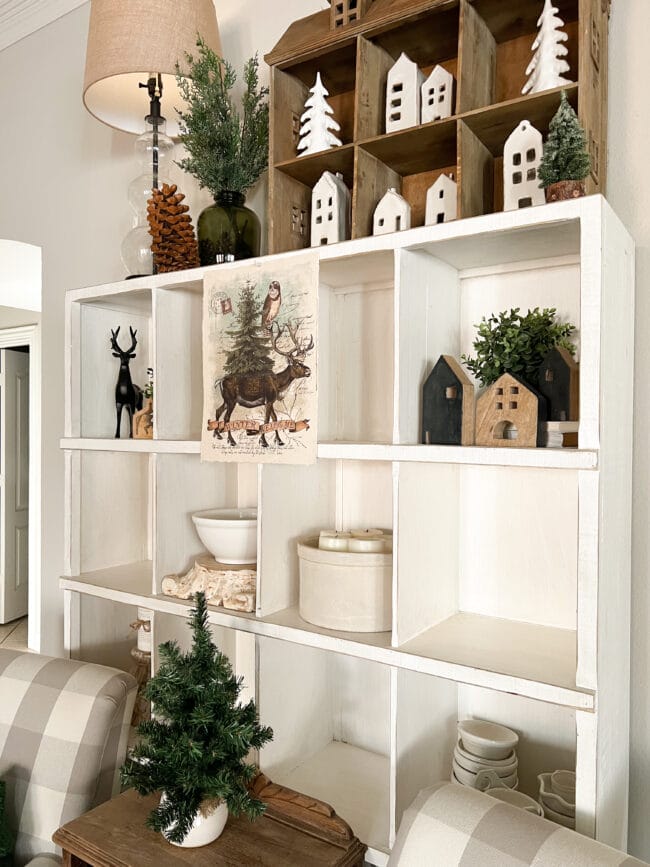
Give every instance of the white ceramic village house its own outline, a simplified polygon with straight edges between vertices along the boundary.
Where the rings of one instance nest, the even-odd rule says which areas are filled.
[[[312,193],[311,226],[311,247],[337,243],[348,239],[350,234],[350,193],[340,173],[334,174],[326,170],[315,186]]]
[[[421,122],[426,123],[450,117],[453,113],[454,77],[442,66],[436,65],[429,76],[421,86]]]
[[[540,186],[538,174],[543,152],[543,141],[541,133],[528,121],[524,119],[508,138],[504,147],[504,211],[513,210],[545,203],[545,191]]]
[[[382,235],[404,230],[411,228],[411,208],[409,204],[394,188],[390,188],[376,207],[373,220],[373,235]]]
[[[414,62],[403,52],[388,73],[386,97],[386,132],[388,133],[418,125],[420,121],[421,88],[423,83],[424,77]]]
[[[426,202],[425,225],[430,225],[452,221],[457,218],[457,184],[451,175],[447,175],[443,173],[436,180],[427,193]]]

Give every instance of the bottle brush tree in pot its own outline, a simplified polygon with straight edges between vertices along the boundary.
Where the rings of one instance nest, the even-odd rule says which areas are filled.
[[[585,180],[590,171],[590,158],[586,148],[586,137],[575,112],[568,100],[566,92],[562,91],[560,107],[551,121],[539,171],[540,185],[545,188],[547,201],[556,201],[562,199],[576,198],[585,195]]]
[[[570,338],[575,330],[574,324],[558,322],[556,308],[534,309],[522,315],[519,308],[483,319],[477,327],[478,333],[473,345],[476,357],[463,355],[462,360],[481,385],[487,387],[505,373],[515,374],[536,389],[538,370],[548,352],[555,347],[562,347],[575,355],[575,347]]]
[[[273,737],[273,730],[260,724],[254,702],[238,703],[243,679],[235,677],[227,657],[218,650],[211,638],[205,593],[196,593],[196,606],[189,621],[193,635],[192,649],[184,654],[174,641],[160,645],[161,666],[145,688],[145,697],[153,704],[153,718],[140,724],[137,732],[142,737],[122,769],[122,781],[142,794],[162,793],[160,804],[149,815],[147,825],[154,830],[162,832],[169,842],[186,846],[204,845],[220,834],[228,811],[254,819],[264,813],[265,805],[251,794],[248,787],[257,774],[257,768],[247,761],[249,750],[260,748]],[[200,827],[215,818],[216,831],[210,839]]]
[[[179,167],[195,176],[201,187],[208,189],[215,199],[215,204],[205,209],[199,217],[197,228],[201,264],[206,265],[258,256],[260,251],[260,222],[255,213],[245,206],[245,194],[258,180],[268,165],[269,120],[268,89],[259,85],[259,63],[256,56],[247,61],[244,68],[244,91],[241,102],[241,114],[231,94],[236,81],[236,75],[231,65],[220,57],[199,38],[197,42],[198,56],[186,55],[188,77],[181,75],[177,65],[177,79],[186,107],[178,111],[181,139],[188,155],[178,163]]]

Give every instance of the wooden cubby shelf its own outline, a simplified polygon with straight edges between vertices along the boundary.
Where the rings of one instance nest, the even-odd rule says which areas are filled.
[[[156,671],[158,644],[173,637],[187,647],[189,602],[160,594],[164,575],[185,572],[202,549],[190,515],[206,508],[258,507],[257,610],[247,614],[210,606],[209,619],[216,640],[244,681],[276,739],[259,754],[260,767],[276,781],[331,803],[369,846],[368,862],[385,866],[403,813],[420,789],[449,776],[458,718],[487,718],[518,730],[520,790],[536,797],[538,773],[565,767],[577,770],[577,830],[624,849],[627,789],[634,249],[630,238],[601,195],[574,201],[477,217],[375,238],[361,238],[313,251],[319,262],[318,459],[312,466],[201,463],[202,389],[201,308],[205,268],[71,291],[67,294],[66,460],[65,642],[71,656],[128,667],[138,607],[150,613]],[[420,445],[421,387],[440,354],[469,354],[480,317],[512,307],[556,307],[561,318],[575,323],[580,373],[579,446],[566,449]],[[380,633],[352,633],[319,628],[301,618],[296,541],[326,528],[379,527],[393,532],[391,629]],[[116,325],[138,327],[137,377],[150,365],[155,371],[154,440],[113,439],[115,366],[105,339]],[[498,44],[517,38],[499,4],[479,2]],[[460,149],[473,146],[467,118],[450,123]],[[241,262],[217,267],[237,280]],[[353,159],[379,160],[356,144]],[[290,263],[296,254],[282,253],[277,260]],[[450,22],[460,8],[451,1]]]
[[[521,96],[541,6],[539,0],[505,3],[500,0],[427,0],[408,4],[375,0],[361,20],[331,31],[328,10],[294,23],[266,59],[271,66],[271,133],[269,203],[269,252],[277,253],[309,246],[309,218],[312,188],[324,170],[341,173],[352,194],[352,238],[363,238],[372,234],[372,216],[378,202],[389,187],[396,187],[412,206],[412,226],[424,224],[426,191],[441,173],[452,173],[458,182],[458,218],[498,212],[503,208],[502,154],[505,141],[518,124],[526,118],[545,135],[559,103],[561,88]],[[587,189],[592,193],[605,191],[606,115],[607,12],[598,3],[563,0],[556,4],[566,27],[570,82],[565,88],[584,126],[593,163]],[[451,118],[385,134],[386,81],[390,68],[404,51],[427,77],[436,64],[442,65],[456,80],[454,109]],[[304,102],[319,70],[330,93],[329,101],[340,124],[343,146],[307,157],[298,157],[296,148]]]

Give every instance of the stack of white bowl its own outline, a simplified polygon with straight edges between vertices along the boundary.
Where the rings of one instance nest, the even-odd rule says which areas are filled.
[[[516,789],[518,785],[518,761],[515,749],[518,743],[518,734],[503,726],[482,720],[465,720],[458,723],[459,739],[455,749],[452,767],[452,781],[466,786],[483,790],[497,787]]]
[[[557,770],[551,773],[540,774],[538,778],[540,783],[539,802],[543,809],[546,818],[568,828],[575,829],[575,796],[576,776],[574,772],[566,770]]]

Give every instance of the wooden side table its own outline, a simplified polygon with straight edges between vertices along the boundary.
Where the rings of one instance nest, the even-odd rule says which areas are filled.
[[[145,819],[158,800],[156,796],[142,797],[130,790],[61,827],[53,836],[53,841],[63,849],[63,867],[180,867],[189,863],[196,867],[308,867],[362,867],[366,848],[354,835],[349,826],[326,804],[272,783],[261,773],[254,784],[254,792],[267,803],[267,813],[255,823],[243,817],[229,818],[224,832],[213,844],[197,849],[185,849],[169,845],[161,835],[145,828]]]

